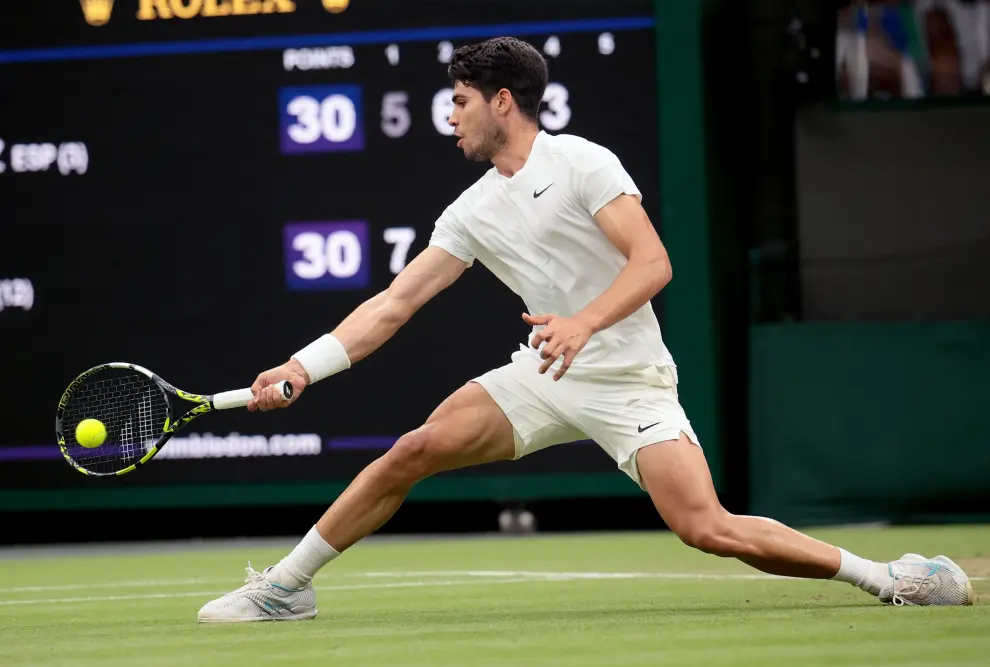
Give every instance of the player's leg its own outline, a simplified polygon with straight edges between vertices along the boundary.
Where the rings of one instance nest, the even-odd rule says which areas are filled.
[[[401,437],[388,452],[367,466],[337,499],[295,548],[276,565],[259,574],[249,567],[246,585],[231,593],[208,603],[200,609],[198,617],[201,622],[226,622],[307,619],[316,615],[315,596],[311,581],[314,575],[341,552],[380,527],[394,514],[416,482],[441,471],[512,458],[516,453],[512,426],[498,405],[480,385],[472,382],[457,390],[440,405],[421,427]]]
[[[777,575],[811,578],[832,578],[839,572],[841,556],[839,549],[793,530],[774,520],[755,517],[730,515],[721,505],[717,497],[704,452],[682,432],[678,439],[649,445],[639,450],[636,456],[641,484],[650,496],[668,527],[690,546],[715,555],[736,557],[764,572]]]
[[[713,555],[736,558],[762,571],[776,575],[845,581],[886,601],[901,604],[972,604],[974,597],[971,584],[960,568],[943,555],[929,560],[915,554],[906,554],[892,563],[870,561],[801,533],[774,520],[761,517],[735,515],[726,511],[718,500],[707,463],[701,449],[682,432],[677,439],[653,444],[638,450],[635,457],[641,482],[668,526],[687,544]]]
[[[337,499],[316,524],[317,531],[339,552],[381,527],[395,512],[415,483],[439,472],[513,458],[515,451],[513,430],[509,421],[489,394],[477,383],[471,382],[458,390],[444,401],[430,416],[422,426],[402,436],[387,453],[367,466]]]
[[[554,444],[582,439],[585,435],[560,419],[554,405],[556,398],[551,377],[538,375],[533,368],[512,363],[482,375],[456,392],[440,405],[423,426],[400,438],[387,453],[366,467],[285,559],[261,574],[249,568],[247,585],[202,607],[199,614],[200,621],[217,622],[308,619],[316,615],[315,596],[311,581],[316,572],[357,541],[380,527],[392,516],[416,482],[439,472],[499,460],[513,459]]]
[[[439,472],[518,457],[551,445],[586,437],[558,420],[553,409],[554,396],[550,379],[542,376],[523,377],[523,368],[514,363],[487,373],[464,386],[443,402],[421,427],[400,438],[387,453],[366,467],[325,513],[313,528],[333,551],[322,550],[331,558],[382,526],[396,511],[412,487],[419,481]],[[304,581],[309,572],[300,571],[305,558],[297,566],[290,554],[275,570],[279,577],[284,566],[288,586]]]
[[[555,396],[550,378],[526,373],[529,367],[512,363],[480,376],[460,389],[443,402],[421,427],[400,438],[387,453],[366,467],[326,512],[298,547],[278,564],[272,573],[275,580],[289,587],[304,586],[323,565],[362,538],[378,529],[391,517],[417,482],[439,472],[518,457],[551,445],[586,437],[559,420],[554,411]]]
[[[974,599],[967,577],[956,565],[944,557],[928,560],[910,553],[892,563],[875,563],[810,537],[771,519],[730,514],[719,503],[705,456],[677,398],[677,373],[671,368],[654,368],[644,372],[605,380],[570,382],[571,405],[579,406],[571,418],[581,422],[589,434],[618,462],[620,468],[648,492],[665,522],[686,544],[718,556],[735,557],[762,571],[777,575],[846,581],[888,601],[922,604],[966,604]]]

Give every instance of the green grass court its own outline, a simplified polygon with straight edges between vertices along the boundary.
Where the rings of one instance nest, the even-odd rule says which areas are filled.
[[[845,583],[770,579],[738,563],[694,552],[667,533],[367,542],[357,545],[322,571],[316,580],[320,614],[313,622],[198,625],[195,612],[205,602],[240,585],[248,559],[258,569],[277,561],[293,544],[219,548],[206,546],[119,555],[0,557],[4,578],[0,600],[0,664],[5,667],[140,666],[361,665],[484,665],[867,665],[990,665],[990,567],[990,526],[892,529],[862,528],[811,531],[815,535],[872,559],[888,560],[906,551],[949,555],[968,571],[980,599],[974,608],[888,608]]]

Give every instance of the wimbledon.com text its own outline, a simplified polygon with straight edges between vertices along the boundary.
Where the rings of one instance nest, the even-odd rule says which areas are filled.
[[[207,433],[172,437],[155,458],[178,459],[230,458],[292,456],[310,456],[319,455],[322,450],[322,439],[318,434],[250,435],[243,435],[236,433],[220,436]]]

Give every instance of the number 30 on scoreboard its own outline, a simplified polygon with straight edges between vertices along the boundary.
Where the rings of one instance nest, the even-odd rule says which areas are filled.
[[[362,150],[365,146],[364,128],[362,118],[361,87],[356,85],[336,85],[332,86],[306,86],[282,88],[279,93],[280,144],[283,154]]]

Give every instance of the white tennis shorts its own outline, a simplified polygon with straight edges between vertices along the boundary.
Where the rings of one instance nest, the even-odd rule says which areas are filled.
[[[644,370],[609,376],[573,376],[566,374],[555,383],[552,370],[542,375],[538,372],[539,360],[520,351],[513,354],[511,363],[474,378],[492,397],[511,423],[515,437],[515,459],[557,444],[591,439],[604,449],[631,479],[643,488],[636,460],[637,450],[654,443],[678,439],[682,430],[695,445],[700,443],[678,400],[676,368],[669,366],[653,366]]]

